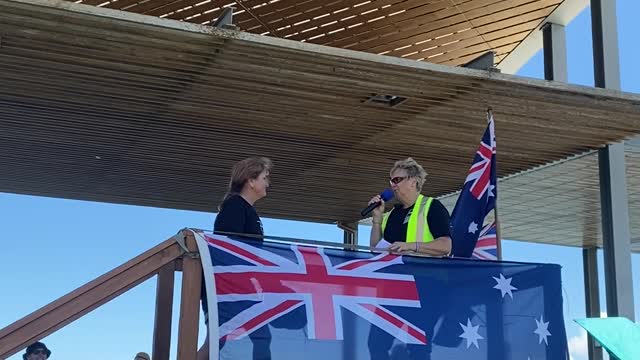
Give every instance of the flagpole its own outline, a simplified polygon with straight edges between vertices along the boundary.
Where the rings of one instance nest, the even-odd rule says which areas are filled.
[[[501,236],[500,223],[498,219],[497,202],[496,204],[496,209],[495,207],[494,212],[496,227],[496,236],[497,252],[497,256],[498,262],[502,260]]]
[[[498,215],[498,199],[496,195],[494,210],[494,218],[496,229],[496,240],[497,254],[497,258],[500,262],[502,259],[501,233],[499,218]],[[492,108],[488,106],[487,111],[487,121],[490,122],[493,118]],[[496,166],[497,161],[492,164],[492,166]],[[496,180],[496,188],[497,186],[497,178]],[[495,121],[494,123],[494,130],[495,128]]]

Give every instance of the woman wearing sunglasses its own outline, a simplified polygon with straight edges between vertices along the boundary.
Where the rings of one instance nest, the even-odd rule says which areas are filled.
[[[433,198],[424,196],[421,193],[427,174],[423,167],[411,158],[395,162],[390,172],[390,185],[398,202],[389,213],[384,214],[385,204],[379,195],[373,197],[369,203],[381,201],[381,205],[373,210],[372,229],[370,237],[370,245],[374,248],[383,237],[390,244],[389,250],[399,252],[411,252],[434,256],[447,256],[451,250],[451,243],[449,222],[450,218],[449,213],[442,203]]]
[[[372,198],[370,203],[382,201],[382,204],[373,210],[373,225],[370,237],[370,246],[375,247],[383,238],[391,244],[388,249],[394,251],[404,253],[417,253],[435,256],[443,256],[449,254],[451,250],[451,243],[449,227],[449,214],[447,210],[438,200],[421,195],[421,192],[427,173],[418,163],[411,158],[395,162],[390,172],[390,185],[398,202],[389,213],[384,214],[385,204],[379,195]],[[424,360],[431,359],[431,342],[427,342],[427,346],[410,344],[394,346],[394,337],[377,327],[371,326],[368,338],[368,347],[372,360],[390,360],[390,353],[404,353],[400,357],[414,360]],[[436,319],[426,315],[420,326],[431,339]],[[428,305],[433,309],[436,304]],[[432,314],[438,314],[437,310]]]

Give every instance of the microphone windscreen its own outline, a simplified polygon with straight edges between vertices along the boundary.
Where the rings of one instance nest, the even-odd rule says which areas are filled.
[[[385,189],[381,194],[381,196],[382,200],[386,202],[394,198],[394,194],[393,190],[389,189]]]

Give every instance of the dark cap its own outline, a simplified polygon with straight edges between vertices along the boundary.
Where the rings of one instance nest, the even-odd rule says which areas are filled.
[[[51,351],[47,348],[45,344],[41,342],[35,342],[27,347],[27,348],[24,355],[23,353],[23,360],[26,360],[28,355],[39,349],[43,349],[45,351],[47,360],[51,356]]]

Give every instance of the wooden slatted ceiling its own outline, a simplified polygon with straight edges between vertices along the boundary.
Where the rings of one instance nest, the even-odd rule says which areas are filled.
[[[640,130],[640,96],[519,78],[506,75],[443,66],[207,27],[70,3],[42,0],[0,0],[0,83],[0,169],[0,191],[183,209],[214,211],[224,192],[232,163],[249,155],[269,156],[276,164],[270,196],[259,205],[262,216],[325,222],[355,220],[363,203],[385,186],[389,168],[395,160],[412,155],[430,171],[427,193],[436,196],[459,190],[484,127],[486,105],[492,105],[496,114],[500,156],[499,176],[516,173],[633,135]],[[372,93],[406,96],[409,101],[396,108],[373,106],[362,102]]]
[[[226,7],[235,7],[234,22],[243,31],[330,46],[450,65],[461,65],[490,50],[495,51],[497,64],[506,56],[564,0],[347,0],[239,0],[235,1],[223,0],[79,0],[80,3],[201,24],[212,24]]]

